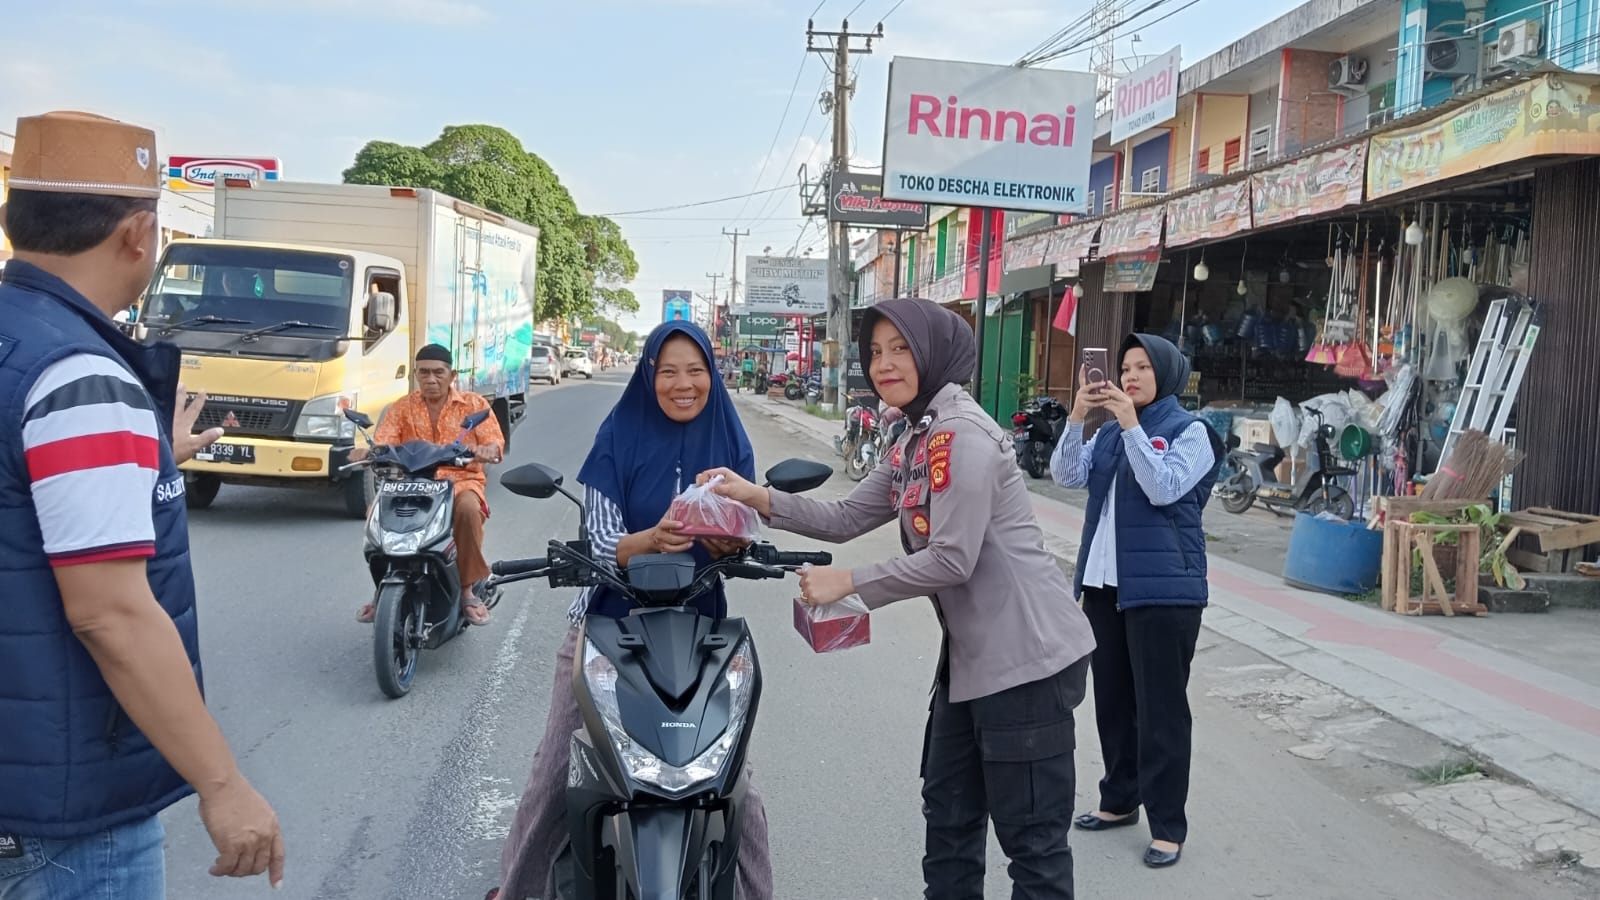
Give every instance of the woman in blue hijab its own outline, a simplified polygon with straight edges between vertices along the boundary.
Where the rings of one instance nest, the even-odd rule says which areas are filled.
[[[619,401],[602,424],[579,477],[586,490],[588,536],[596,558],[612,558],[621,569],[636,554],[690,552],[702,566],[743,546],[740,542],[695,539],[680,533],[681,523],[665,518],[672,500],[703,471],[724,466],[754,480],[754,452],[722,381],[715,374],[711,341],[699,327],[684,321],[669,321],[656,328],[647,339],[639,364]],[[546,730],[502,854],[500,898],[555,897],[553,864],[567,838],[565,795],[571,734],[582,725],[571,682],[579,623],[588,614],[621,618],[631,612],[631,601],[605,586],[585,589],[568,610],[572,628],[558,653]],[[738,896],[744,900],[770,900],[773,894],[765,808],[753,785],[744,817],[739,854]],[[720,618],[728,612],[721,582],[691,602],[702,614]]]

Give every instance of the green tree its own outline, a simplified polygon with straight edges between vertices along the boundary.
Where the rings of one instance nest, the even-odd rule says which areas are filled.
[[[374,140],[362,148],[343,176],[345,183],[387,185],[435,189],[541,229],[536,294],[538,320],[568,320],[571,316],[588,317],[602,311],[629,313],[638,311],[638,301],[624,285],[638,274],[638,263],[618,224],[603,217],[583,215],[551,167],[506,130],[486,125],[446,126],[436,140],[421,148]]]

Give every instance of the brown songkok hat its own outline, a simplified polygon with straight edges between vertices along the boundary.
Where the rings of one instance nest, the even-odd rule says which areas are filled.
[[[160,167],[156,157],[154,131],[92,114],[72,111],[59,111],[18,119],[9,184],[14,189],[152,199],[160,196]]]

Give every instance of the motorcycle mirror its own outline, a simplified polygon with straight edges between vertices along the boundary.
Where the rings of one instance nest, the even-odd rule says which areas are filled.
[[[1226,445],[1229,450],[1237,449],[1241,446],[1242,442],[1241,438],[1236,434],[1230,434],[1227,439]]]
[[[371,428],[374,424],[370,417],[364,413],[351,409],[347,409],[343,411],[346,418],[358,427],[364,429]]]
[[[826,483],[833,473],[832,467],[815,461],[797,458],[790,458],[775,465],[766,472],[766,480],[768,484],[782,492],[793,494],[810,491]]]
[[[500,480],[503,487],[514,494],[537,499],[546,499],[555,495],[563,481],[563,477],[556,469],[537,463],[530,463],[513,469],[503,474]]]
[[[488,418],[492,413],[488,410],[482,410],[468,416],[462,423],[462,429],[469,431],[474,429]]]

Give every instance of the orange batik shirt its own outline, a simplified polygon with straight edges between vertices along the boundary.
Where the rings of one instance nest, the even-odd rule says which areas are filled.
[[[440,444],[449,444],[460,434],[463,421],[470,415],[490,408],[488,401],[478,394],[461,391],[452,387],[436,425],[420,392],[414,392],[393,404],[385,414],[374,435],[376,444],[397,445],[414,439]],[[439,467],[438,475],[455,483],[458,492],[470,491],[478,496],[487,515],[486,477],[482,463],[475,462],[465,468]],[[476,449],[493,444],[504,448],[505,440],[497,419],[492,414],[462,439],[465,446]]]

